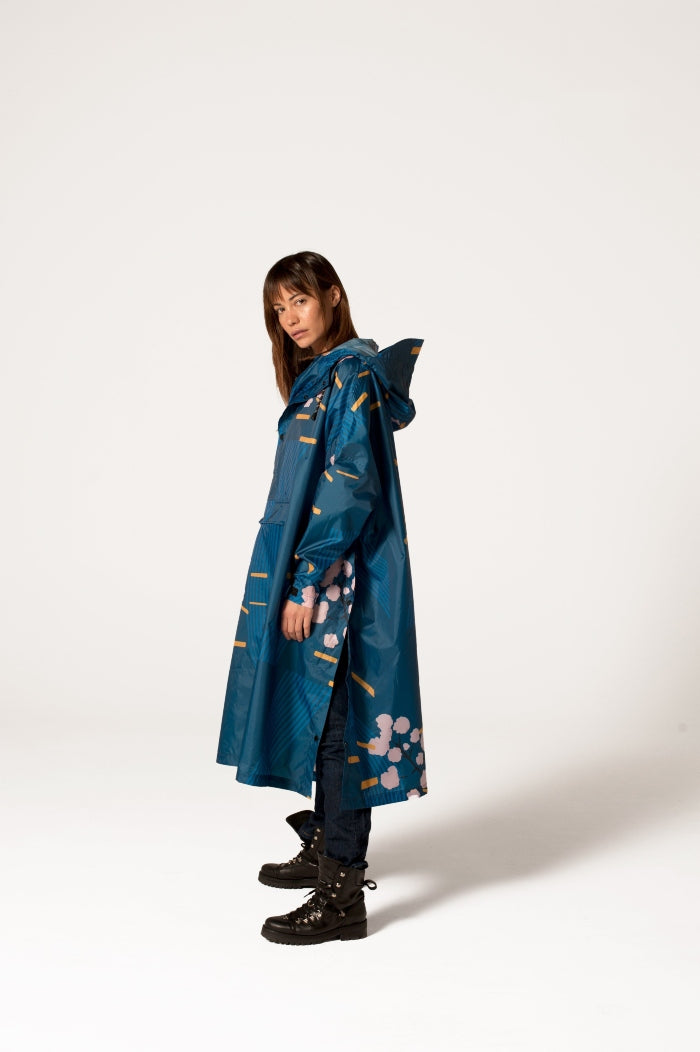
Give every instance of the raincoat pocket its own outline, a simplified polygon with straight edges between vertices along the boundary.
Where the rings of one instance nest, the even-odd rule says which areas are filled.
[[[288,516],[289,502],[285,500],[271,499],[268,498],[263,516],[259,521],[260,526],[273,525],[279,525],[283,526],[287,520]]]

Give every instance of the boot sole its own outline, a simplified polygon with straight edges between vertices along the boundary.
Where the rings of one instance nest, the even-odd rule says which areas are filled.
[[[268,886],[278,888],[289,888],[293,889],[304,888],[315,888],[317,885],[317,878],[298,878],[285,880],[261,874],[259,874],[258,879],[261,884]]]
[[[317,944],[329,941],[338,940],[343,941],[361,939],[367,936],[367,920],[335,929],[329,932],[306,935],[296,934],[292,932],[286,933],[267,928],[264,924],[261,930],[262,936],[268,940],[279,944],[294,945]]]

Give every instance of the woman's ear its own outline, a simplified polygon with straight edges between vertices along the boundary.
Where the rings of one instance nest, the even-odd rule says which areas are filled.
[[[332,285],[330,289],[330,298],[331,306],[333,307],[337,306],[340,301],[341,297],[341,293],[338,286]]]

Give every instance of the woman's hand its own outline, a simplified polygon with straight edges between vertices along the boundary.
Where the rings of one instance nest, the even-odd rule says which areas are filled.
[[[301,641],[309,636],[311,628],[313,608],[300,605],[287,599],[282,610],[280,628],[286,639],[291,640]]]

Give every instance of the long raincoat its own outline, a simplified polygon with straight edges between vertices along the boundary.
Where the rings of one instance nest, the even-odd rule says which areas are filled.
[[[405,521],[393,433],[410,423],[415,414],[408,387],[423,340],[404,340],[380,352],[374,341],[355,338],[313,359],[294,382],[287,407],[280,418],[273,479],[251,559],[235,637],[216,762],[237,766],[236,780],[252,785],[281,787],[310,797],[317,749],[330,702],[336,667],[346,635],[348,647],[348,699],[342,805],[347,810],[420,797],[427,792],[412,585]],[[286,640],[280,629],[281,608],[286,598],[313,608],[311,633],[304,641]]]

